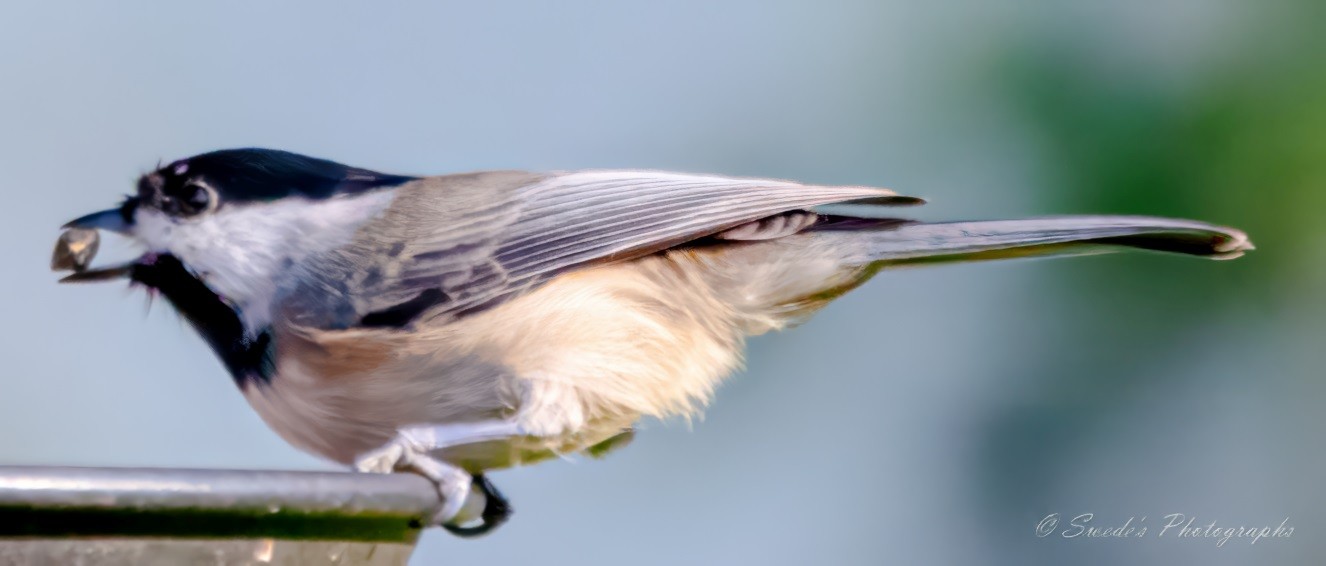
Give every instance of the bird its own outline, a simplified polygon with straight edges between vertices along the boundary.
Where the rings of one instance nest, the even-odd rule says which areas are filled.
[[[885,189],[641,170],[492,171],[430,176],[388,174],[281,150],[242,148],[213,151],[171,162],[143,175],[121,205],[72,220],[57,250],[53,268],[75,271],[61,282],[128,280],[163,297],[213,350],[248,403],[276,433],[295,447],[365,473],[421,473],[437,487],[440,502],[430,521],[461,537],[485,534],[508,520],[513,509],[485,473],[575,453],[602,455],[628,443],[641,419],[695,416],[709,402],[717,385],[740,368],[746,338],[794,326],[884,269],[899,266],[1094,253],[1136,249],[1217,259],[1237,258],[1253,248],[1245,232],[1199,221],[1141,216],[1081,215],[1004,220],[925,222],[907,219],[898,212],[926,201]],[[98,268],[86,266],[97,246],[85,236],[102,230],[124,235],[147,250],[132,261]]]

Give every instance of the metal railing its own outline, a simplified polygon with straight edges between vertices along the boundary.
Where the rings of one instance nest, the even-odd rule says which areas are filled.
[[[438,493],[426,479],[412,474],[385,475],[321,472],[0,466],[0,564],[405,564],[428,518],[438,505]]]

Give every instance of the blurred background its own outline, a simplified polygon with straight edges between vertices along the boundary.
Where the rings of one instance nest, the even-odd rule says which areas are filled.
[[[117,286],[58,287],[46,266],[60,223],[114,203],[154,163],[237,145],[277,147],[389,172],[424,174],[496,168],[553,169],[636,167],[884,186],[931,199],[921,219],[985,218],[1068,213],[1124,213],[1194,217],[1246,229],[1260,249],[1243,260],[1219,263],[1145,254],[888,271],[796,330],[753,340],[746,370],[724,386],[702,422],[645,424],[634,445],[602,461],[555,462],[494,475],[518,510],[513,522],[489,538],[468,542],[430,531],[414,556],[419,564],[806,564],[1163,564],[1305,564],[1326,554],[1326,458],[1322,452],[1326,318],[1326,4],[1314,0],[1257,2],[1199,0],[1094,2],[748,2],[385,3],[343,6],[326,3],[10,3],[0,8],[0,164],[4,199],[0,409],[0,463],[332,469],[286,445],[259,421],[204,345],[173,313]],[[1154,536],[1172,512],[1229,527],[1293,526],[1291,538],[1248,541]],[[1143,539],[1038,538],[1035,525],[1053,514],[1095,513],[1091,526],[1146,525]]]

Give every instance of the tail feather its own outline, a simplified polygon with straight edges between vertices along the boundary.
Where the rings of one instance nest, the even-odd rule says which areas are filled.
[[[746,314],[746,332],[755,334],[800,323],[834,299],[866,282],[881,270],[892,266],[1104,253],[1130,248],[1230,260],[1254,248],[1242,231],[1190,220],[1123,216],[1076,216],[987,221],[928,223],[897,219],[830,216],[821,217],[820,222],[793,235],[713,248],[712,255],[688,254],[679,257],[703,262],[705,272],[719,280],[715,287],[738,291],[727,300]]]
[[[850,231],[859,244],[849,262],[861,265],[900,265],[1102,253],[1130,248],[1198,256],[1214,259],[1233,259],[1254,248],[1245,233],[1238,230],[1190,220],[1129,216],[1067,216],[1008,220],[930,223],[908,222]]]

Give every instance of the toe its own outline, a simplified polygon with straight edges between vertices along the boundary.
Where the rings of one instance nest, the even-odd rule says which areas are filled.
[[[428,457],[415,455],[408,464],[410,469],[430,479],[436,485],[441,501],[440,507],[434,516],[433,524],[444,525],[467,520],[463,513],[470,498],[473,483],[470,475],[459,468],[441,461]]]
[[[390,473],[396,471],[404,456],[404,448],[395,442],[363,455],[356,459],[354,467],[357,471],[367,473]]]

